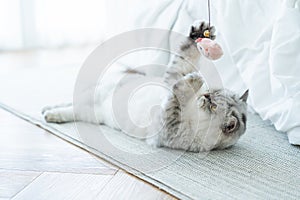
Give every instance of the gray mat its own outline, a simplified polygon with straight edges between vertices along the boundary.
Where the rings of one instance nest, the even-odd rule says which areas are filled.
[[[137,155],[142,155],[153,150],[142,141],[131,138],[121,133],[106,127],[102,127],[103,133],[110,142],[123,151],[117,151],[107,148],[107,144],[100,140],[87,144],[78,136],[72,123],[61,125],[44,123],[39,115],[41,107],[59,102],[70,101],[77,69],[65,66],[60,68],[42,69],[24,69],[13,73],[14,80],[10,71],[0,75],[1,107],[32,123],[37,125],[66,140],[93,153],[106,160],[182,199],[230,199],[234,198],[243,199],[300,199],[300,193],[300,172],[299,147],[292,146],[288,143],[286,134],[275,131],[273,126],[261,120],[257,115],[249,114],[249,120],[247,132],[234,147],[223,151],[213,151],[207,154],[203,153],[184,153],[167,149],[160,149],[155,156],[135,156],[133,152]],[[100,127],[85,124],[94,131]],[[56,77],[54,82],[51,77]]]

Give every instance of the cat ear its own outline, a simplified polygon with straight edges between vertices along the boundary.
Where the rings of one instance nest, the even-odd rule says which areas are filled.
[[[243,100],[241,101],[246,102],[248,97],[249,91],[250,90],[246,90],[242,96],[241,95],[240,100]]]
[[[194,32],[195,31],[195,27],[193,26],[191,26],[191,30],[189,31]]]

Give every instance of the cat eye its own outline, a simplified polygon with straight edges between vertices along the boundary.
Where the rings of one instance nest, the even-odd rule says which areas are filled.
[[[213,103],[210,105],[210,109],[213,111],[216,111],[217,107],[217,105]]]

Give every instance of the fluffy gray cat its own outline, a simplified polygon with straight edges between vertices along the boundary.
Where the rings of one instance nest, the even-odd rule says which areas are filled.
[[[205,82],[199,73],[199,69],[194,67],[202,57],[198,50],[194,41],[198,38],[203,36],[204,31],[209,29],[211,33],[211,39],[215,39],[214,27],[210,27],[204,21],[192,26],[189,35],[180,47],[179,52],[179,56],[174,57],[170,65],[164,75],[164,83],[171,89],[165,95],[164,99],[160,102],[161,108],[155,115],[153,122],[149,127],[137,129],[135,126],[131,126],[127,115],[123,117],[121,112],[118,120],[128,124],[127,131],[134,135],[146,137],[147,142],[158,147],[165,147],[195,152],[204,151],[208,151],[214,149],[223,149],[234,145],[246,129],[247,103],[248,91],[240,96],[226,89],[216,89],[210,90],[205,88]],[[47,107],[41,112],[47,122],[63,123],[77,120],[106,125],[116,129],[123,130],[114,118],[111,102],[113,98],[112,85],[117,83],[109,82],[109,78],[102,88],[98,90],[99,94],[97,100],[96,120],[87,115],[85,109],[92,107],[86,101],[82,101],[79,112],[75,118],[73,112],[72,104],[52,107]],[[134,118],[141,120],[148,104],[163,92],[154,90],[146,90],[148,94],[152,92],[150,96],[145,93],[135,107],[131,108]],[[147,76],[143,73],[132,69],[125,72],[131,74],[133,78]],[[124,71],[118,74],[118,76],[124,76]],[[187,58],[191,63],[187,64]]]

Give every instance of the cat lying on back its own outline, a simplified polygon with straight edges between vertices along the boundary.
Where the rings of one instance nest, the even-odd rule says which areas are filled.
[[[129,129],[133,133],[138,132],[137,135],[152,135],[147,138],[147,142],[158,147],[166,147],[196,152],[203,151],[208,151],[214,149],[223,149],[234,145],[246,129],[247,109],[247,103],[248,91],[240,96],[226,89],[222,89],[206,90],[204,81],[199,73],[199,69],[194,69],[201,57],[194,41],[198,38],[203,36],[204,31],[210,29],[211,35],[211,39],[215,39],[214,31],[214,27],[209,28],[207,23],[202,22],[192,26],[190,32],[189,37],[184,41],[179,50],[179,56],[175,57],[171,63],[164,76],[164,83],[172,89],[167,93],[165,99],[160,103],[162,108],[155,118],[156,120],[149,128],[136,130],[135,128]],[[89,103],[83,101],[81,106],[82,110],[77,114],[75,119],[73,113],[73,108],[71,104],[61,106],[47,107],[42,112],[44,117],[47,122],[61,123],[75,121],[75,120],[107,125],[113,128],[121,129],[114,119],[111,104],[113,96],[112,84],[108,84],[97,91],[99,94],[97,101],[98,106],[96,111],[97,121],[86,115],[85,109],[90,107]],[[133,113],[138,120],[145,107],[142,102],[152,101],[152,97],[157,96],[153,89],[153,95],[141,99],[138,107],[133,109]],[[134,70],[128,70],[119,74],[130,73],[134,79],[137,77],[142,78],[148,75]],[[193,63],[187,65],[186,59]],[[151,94],[152,90],[146,92]],[[125,122],[129,119],[124,119]],[[157,134],[153,135],[154,131]]]

